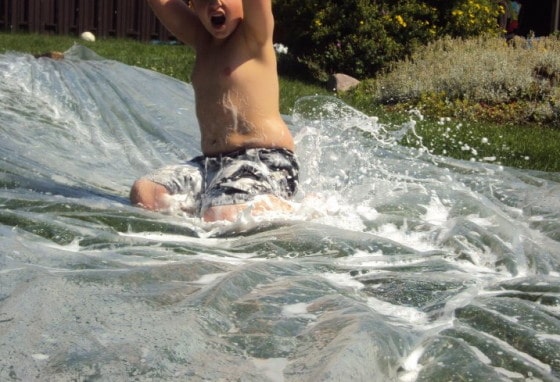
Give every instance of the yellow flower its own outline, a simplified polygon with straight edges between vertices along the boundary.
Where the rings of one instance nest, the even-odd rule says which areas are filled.
[[[399,24],[403,27],[406,27],[407,25],[403,18],[401,17],[403,16],[398,15],[396,16],[395,17],[395,18],[398,24]]]

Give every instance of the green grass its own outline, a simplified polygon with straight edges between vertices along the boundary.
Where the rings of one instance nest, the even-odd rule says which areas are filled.
[[[436,154],[442,154],[461,159],[472,160],[489,161],[509,166],[559,172],[560,168],[560,130],[540,125],[521,125],[510,123],[488,123],[451,120],[440,121],[436,116],[417,123],[416,132],[423,138],[421,143],[411,133],[401,142],[405,145],[416,146],[422,145]],[[0,33],[0,53],[15,51],[33,54],[40,54],[51,51],[67,51],[75,42],[86,46],[107,59],[117,60],[126,64],[154,70],[186,82],[190,82],[190,74],[194,61],[194,53],[190,48],[180,45],[153,45],[132,40],[114,39],[103,39],[91,44],[75,37]],[[300,97],[318,94],[332,94],[319,84],[280,76],[281,112],[289,115],[295,102]],[[370,115],[377,115],[382,122],[398,124],[411,117],[406,113],[396,112],[382,106],[364,93],[350,93],[341,97],[344,101]]]
[[[416,132],[422,137],[421,141],[412,134],[407,134],[402,144],[417,147],[423,146],[435,154],[449,156],[454,158],[499,164],[526,169],[535,169],[557,172],[560,168],[560,131],[536,125],[530,126],[493,125],[487,123],[440,121],[428,121],[419,122],[416,127]]]
[[[35,55],[53,51],[64,52],[77,43],[92,49],[99,55],[108,59],[120,61],[128,65],[132,65],[153,70],[187,82],[190,82],[190,71],[194,63],[194,52],[187,47],[179,45],[158,45],[142,43],[135,40],[113,39],[105,39],[94,42],[86,42],[76,37],[32,34],[16,34],[0,33],[0,53],[12,51],[28,53]]]

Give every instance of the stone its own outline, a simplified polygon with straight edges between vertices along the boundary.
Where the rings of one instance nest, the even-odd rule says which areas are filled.
[[[338,92],[345,92],[353,89],[359,85],[360,81],[348,75],[341,73],[337,73],[332,75],[331,75],[327,83],[328,89]]]

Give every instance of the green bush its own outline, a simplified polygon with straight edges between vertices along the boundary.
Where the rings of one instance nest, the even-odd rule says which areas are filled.
[[[431,41],[439,34],[442,29],[439,25],[439,13],[437,8],[424,2],[420,2],[416,0],[405,0],[403,1],[386,1],[382,7],[383,21],[383,25],[389,36],[393,37],[397,43],[403,47],[403,52],[410,54],[415,47],[423,45]]]
[[[334,0],[326,0],[319,2],[315,0],[285,0],[273,2],[276,24],[275,40],[289,47],[292,61],[301,65],[292,65],[293,70],[301,70],[304,66],[316,79],[325,80],[330,73],[343,72],[361,79],[373,76],[383,69],[388,68],[392,63],[409,55],[418,47],[445,35],[466,37],[489,33],[495,34],[499,33],[497,18],[502,10],[493,0],[399,0],[382,0],[373,2],[369,0],[348,0],[341,2]]]
[[[488,34],[493,35],[497,35],[502,32],[498,24],[497,19],[505,10],[494,0],[461,0],[452,2],[453,6],[447,10],[443,18],[447,22],[443,27],[444,33],[454,37],[471,37]]]
[[[356,0],[340,2],[336,0],[326,0],[318,3],[314,0],[286,0],[275,2],[276,34],[276,41],[288,46],[291,54],[307,67],[317,79],[325,80],[327,75],[334,72],[343,72],[362,78],[370,76],[389,62],[402,56],[403,47],[388,35],[384,27],[379,6],[366,0]]]

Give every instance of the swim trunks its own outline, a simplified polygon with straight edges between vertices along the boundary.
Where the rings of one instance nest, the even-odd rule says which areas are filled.
[[[170,194],[180,196],[182,209],[198,213],[205,211],[208,207],[215,206],[246,203],[259,195],[271,194],[281,198],[290,199],[297,191],[299,167],[297,159],[294,153],[286,149],[267,149],[251,148],[214,156],[198,156],[184,164],[167,166],[160,169],[144,178],[164,186]]]

